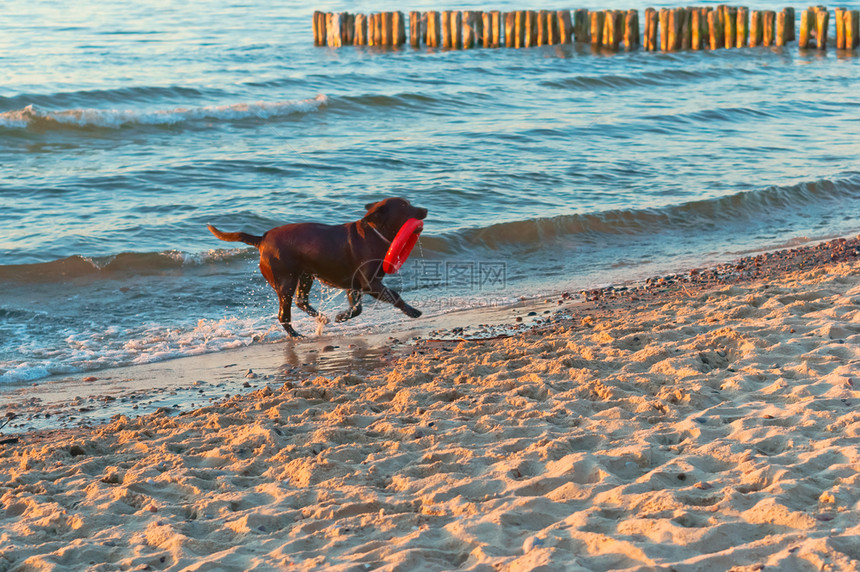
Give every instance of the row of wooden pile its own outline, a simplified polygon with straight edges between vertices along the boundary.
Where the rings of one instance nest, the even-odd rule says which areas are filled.
[[[518,48],[580,42],[615,50],[631,50],[641,46],[650,51],[668,51],[767,46],[782,46],[797,39],[799,47],[826,49],[831,15],[825,6],[817,6],[801,11],[799,38],[795,31],[796,15],[794,8],[786,8],[779,12],[722,5],[710,8],[647,8],[644,12],[644,32],[640,35],[639,13],[635,10],[527,10],[507,12],[495,11],[410,11],[408,21],[401,11],[362,14],[313,12],[314,43],[318,46],[403,46],[408,41],[413,48],[424,46],[443,49],[497,48],[501,47]],[[860,11],[837,8],[834,12],[837,49],[854,49],[860,46]]]

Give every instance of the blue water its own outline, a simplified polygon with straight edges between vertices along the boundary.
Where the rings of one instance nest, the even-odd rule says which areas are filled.
[[[795,47],[665,53],[596,53],[587,45],[468,51],[313,47],[311,10],[367,12],[393,8],[372,3],[276,4],[251,0],[245,3],[109,2],[71,8],[60,2],[34,1],[5,7],[0,60],[0,384],[281,340],[276,300],[256,268],[255,249],[216,241],[205,225],[260,234],[271,227],[295,221],[346,222],[361,217],[366,202],[401,195],[430,210],[421,243],[401,273],[387,280],[429,315],[463,307],[502,303],[542,292],[579,289],[707,264],[759,251],[857,233],[860,228],[860,59],[856,53],[800,51]],[[328,331],[350,335],[395,328],[407,318],[389,308],[373,307],[351,323],[330,326]],[[316,287],[314,302],[330,315],[346,303],[336,292]],[[546,8],[538,3],[460,6],[456,8]],[[417,10],[453,8],[427,1],[406,7]],[[312,334],[315,325],[301,314],[296,329]]]

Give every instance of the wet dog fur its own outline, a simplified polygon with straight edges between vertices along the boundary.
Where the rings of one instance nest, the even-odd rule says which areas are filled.
[[[341,322],[358,316],[362,311],[362,294],[369,294],[378,300],[392,304],[410,317],[417,318],[422,313],[405,302],[398,293],[383,284],[382,262],[391,242],[403,224],[411,218],[424,219],[427,215],[427,209],[412,206],[407,199],[394,197],[365,205],[366,213],[360,220],[340,225],[330,225],[318,223],[297,223],[276,227],[259,236],[252,235],[242,232],[223,232],[208,224],[208,229],[220,240],[246,243],[259,249],[261,273],[279,296],[279,320],[289,336],[298,338],[299,334],[291,325],[291,309],[294,296],[297,307],[314,318],[320,313],[309,304],[309,292],[315,279],[334,287],[346,290],[350,307],[336,315],[336,321]]]

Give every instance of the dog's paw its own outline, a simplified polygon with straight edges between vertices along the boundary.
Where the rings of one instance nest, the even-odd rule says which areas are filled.
[[[362,307],[360,306],[356,308],[351,308],[343,311],[337,314],[334,320],[339,323],[349,320],[358,316],[362,313]]]
[[[422,312],[410,306],[406,306],[403,310],[404,313],[411,318],[417,318],[421,316]]]
[[[285,330],[289,338],[302,338],[303,336],[296,331],[291,325],[287,324],[283,324]]]

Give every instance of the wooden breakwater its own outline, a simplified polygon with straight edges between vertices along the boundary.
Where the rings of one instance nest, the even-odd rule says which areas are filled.
[[[423,47],[449,49],[494,48],[517,48],[582,43],[614,51],[642,48],[648,51],[711,50],[726,48],[783,46],[796,41],[801,49],[816,48],[823,51],[828,46],[831,12],[824,6],[810,7],[800,12],[800,27],[796,30],[797,16],[794,8],[785,8],[779,12],[721,5],[712,7],[646,8],[641,23],[638,10],[524,10],[507,12],[466,10],[434,11],[405,13],[398,11],[363,14],[313,12],[314,45],[331,47],[358,46],[399,47],[408,43],[414,48]],[[860,11],[836,8],[833,13],[837,49],[856,49],[860,44]]]

